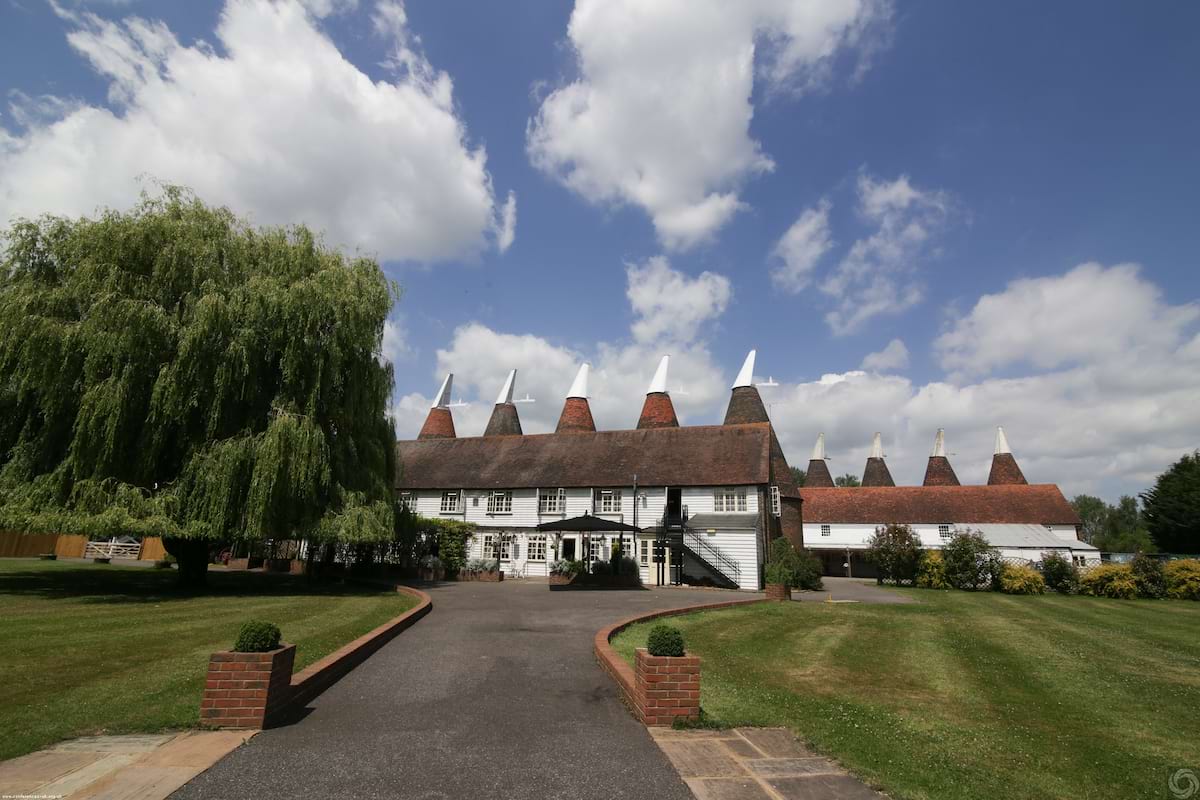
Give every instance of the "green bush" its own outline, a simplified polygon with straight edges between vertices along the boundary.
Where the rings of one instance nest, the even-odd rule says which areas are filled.
[[[999,590],[1004,564],[998,553],[993,549],[982,534],[975,532],[957,533],[942,549],[942,555],[945,565],[946,580],[954,588],[971,591],[982,589]]]
[[[647,641],[647,648],[650,655],[676,657],[685,655],[685,651],[683,633],[677,628],[664,624],[657,624],[650,630]]]
[[[945,563],[941,553],[936,550],[925,550],[922,555],[915,582],[917,587],[931,589],[947,589],[951,588],[946,578]]]
[[[560,559],[551,563],[550,570],[550,574],[563,575],[569,577],[573,577],[580,574],[585,571],[586,566],[583,561],[579,560],[565,559]]]
[[[1053,591],[1066,594],[1076,591],[1078,586],[1078,572],[1074,564],[1059,552],[1043,553],[1042,566],[1042,575],[1047,588]]]
[[[1169,562],[1164,569],[1168,597],[1175,599],[1200,600],[1200,559],[1181,559]]]
[[[1044,593],[1046,588],[1044,579],[1040,572],[1030,566],[1010,564],[1005,564],[1002,570],[1000,580],[1000,588],[1003,593],[1027,595]]]
[[[912,584],[915,580],[921,563],[921,548],[919,536],[906,524],[889,524],[877,529],[869,541],[866,556],[877,568],[880,582],[890,580],[898,585],[904,583]]]
[[[1131,566],[1127,564],[1110,564],[1098,565],[1085,572],[1080,579],[1080,589],[1086,595],[1119,599],[1135,599],[1138,594],[1137,583]]]
[[[820,590],[823,585],[821,578],[822,569],[820,559],[806,550],[797,550],[786,537],[778,537],[771,542],[768,552],[768,560],[765,573],[767,582],[784,584],[794,588],[808,590]]]
[[[609,562],[597,559],[591,563],[591,567],[590,574],[598,576],[604,575],[605,576],[612,574],[612,569]]]
[[[248,621],[242,625],[233,648],[235,652],[266,652],[278,648],[281,640],[281,632],[278,626],[272,623],[261,621]]]
[[[1164,569],[1162,562],[1143,553],[1137,553],[1130,566],[1136,583],[1139,597],[1150,599],[1161,599],[1167,596],[1167,587]]]

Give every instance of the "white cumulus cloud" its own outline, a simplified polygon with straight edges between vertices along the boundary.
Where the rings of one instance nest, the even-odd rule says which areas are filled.
[[[798,293],[809,285],[814,270],[821,259],[834,245],[829,224],[830,203],[824,200],[815,207],[804,210],[775,245],[771,253],[776,265],[771,270],[771,277],[776,286],[791,293]]]
[[[877,372],[886,372],[890,370],[903,369],[909,365],[909,351],[903,341],[897,338],[891,340],[882,350],[869,354],[862,360],[861,369]]]
[[[887,0],[667,0],[650,3],[639,0],[577,0],[566,32],[577,63],[578,77],[548,94],[528,126],[527,147],[533,164],[591,202],[608,205],[633,204],[649,213],[661,243],[668,249],[683,250],[708,240],[744,206],[738,193],[748,178],[774,169],[773,161],[750,135],[756,71],[768,89],[798,91],[825,83],[840,53],[870,53],[891,14]]]
[[[923,294],[917,268],[930,253],[950,211],[950,198],[944,191],[917,189],[904,174],[892,181],[878,180],[864,172],[859,175],[857,187],[859,214],[873,229],[869,236],[855,241],[846,254],[820,285],[821,290],[837,301],[836,307],[825,315],[826,322],[836,336],[854,332],[870,319],[881,314],[895,314],[911,308],[922,299]]]
[[[205,43],[182,44],[164,23],[133,16],[115,22],[90,12],[57,10],[71,28],[68,42],[109,85],[107,106],[63,101],[58,115],[14,116],[21,128],[0,131],[0,220],[46,212],[74,215],[94,213],[100,207],[128,207],[137,196],[142,176],[189,186],[205,199],[251,215],[257,223],[305,223],[325,231],[331,244],[361,249],[387,259],[429,261],[472,256],[487,247],[512,243],[515,199],[497,204],[483,148],[472,146],[453,104],[453,80],[426,60],[398,2],[379,2],[374,14],[376,34],[389,37],[393,79],[375,81],[345,58],[321,27],[320,17],[355,7],[347,0],[227,0],[215,32],[221,51]],[[53,102],[42,98],[37,108],[53,110]]]

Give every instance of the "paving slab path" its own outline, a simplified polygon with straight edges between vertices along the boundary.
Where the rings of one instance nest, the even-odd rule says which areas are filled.
[[[180,800],[207,799],[342,798],[566,798],[690,800],[692,793],[647,731],[622,707],[614,682],[595,664],[591,641],[596,630],[619,619],[655,609],[721,602],[740,596],[725,592],[667,588],[636,591],[549,591],[546,583],[532,580],[499,583],[447,583],[429,588],[434,612],[387,645],[309,705],[308,713],[290,725],[262,732],[171,796]]]

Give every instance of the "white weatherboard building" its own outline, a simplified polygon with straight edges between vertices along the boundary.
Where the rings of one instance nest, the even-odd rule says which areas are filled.
[[[555,558],[608,560],[619,533],[538,533],[537,525],[589,514],[644,529],[642,534],[623,536],[624,552],[640,564],[644,583],[655,582],[657,571],[652,562],[652,543],[665,534],[687,580],[757,591],[768,540],[782,534],[800,543],[799,494],[753,382],[754,355],[751,351],[733,387],[724,425],[680,427],[666,389],[668,358],[664,356],[648,389],[636,429],[597,432],[588,405],[588,364],[582,365],[566,399],[554,434],[524,435],[512,397],[516,373],[509,373],[483,437],[456,437],[449,407],[451,376],[447,377],[418,439],[397,443],[397,488],[403,501],[422,516],[458,519],[478,526],[470,547],[470,557],[493,557],[498,536],[503,570],[529,575],[545,575]]]
[[[987,486],[961,486],[946,454],[944,432],[939,429],[922,486],[895,486],[884,459],[880,434],[876,432],[860,488],[835,487],[826,466],[823,434],[817,438],[803,490],[804,545],[821,556],[826,574],[870,577],[875,574],[873,566],[864,560],[863,553],[877,528],[890,523],[908,524],[920,538],[923,547],[937,549],[959,532],[979,532],[1006,558],[1039,563],[1047,553],[1056,552],[1080,565],[1100,562],[1099,550],[1078,538],[1079,518],[1055,484],[1028,485],[1010,449],[1002,427],[998,432]]]

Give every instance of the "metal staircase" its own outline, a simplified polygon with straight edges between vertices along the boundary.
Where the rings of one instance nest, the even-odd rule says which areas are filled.
[[[739,588],[741,580],[739,563],[688,526],[688,512],[685,505],[680,516],[664,516],[661,527],[666,533],[676,563],[672,565],[677,571],[678,579],[683,582],[707,583],[721,588]]]

